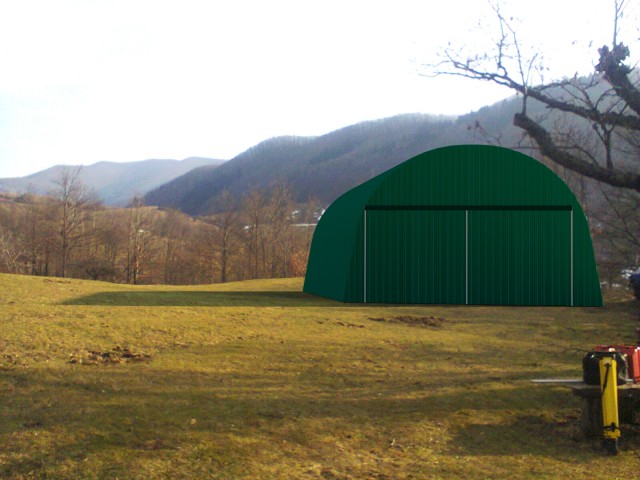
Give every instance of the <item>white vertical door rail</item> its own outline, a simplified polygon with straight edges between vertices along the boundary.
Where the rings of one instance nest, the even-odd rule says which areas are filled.
[[[570,211],[570,294],[571,298],[570,302],[570,306],[574,307],[574,223],[573,206]]]
[[[469,230],[468,229],[468,216],[469,212],[468,208],[465,212],[465,305],[469,305],[468,292],[468,272],[469,262],[468,247],[469,243],[468,234]]]
[[[366,268],[367,262],[367,257],[366,253],[367,245],[367,219],[366,208],[362,211],[364,212],[363,217],[363,303],[367,303],[367,297],[366,293],[367,285],[367,272]]]

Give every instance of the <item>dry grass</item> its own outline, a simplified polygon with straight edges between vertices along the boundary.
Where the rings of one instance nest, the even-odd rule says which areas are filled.
[[[640,467],[640,431],[635,427],[624,428],[621,454],[615,458],[603,456],[598,443],[575,440],[578,401],[565,388],[531,385],[529,379],[550,376],[578,377],[583,353],[597,343],[634,342],[636,304],[625,294],[609,300],[606,308],[410,307],[346,305],[301,294],[301,279],[246,282],[206,287],[133,287],[93,282],[0,275],[0,478],[34,478],[197,478],[264,479],[277,478],[374,479],[599,478],[614,472],[618,478],[636,478]]]

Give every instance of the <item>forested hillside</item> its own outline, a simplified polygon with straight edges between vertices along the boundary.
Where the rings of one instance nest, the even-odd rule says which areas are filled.
[[[238,199],[251,190],[267,190],[278,184],[285,183],[289,185],[294,199],[301,203],[314,198],[324,204],[328,204],[350,188],[426,150],[453,144],[487,142],[475,126],[478,121],[511,139],[516,132],[510,124],[511,110],[516,107],[509,102],[503,102],[478,112],[455,119],[418,114],[405,115],[353,125],[319,137],[278,137],[261,143],[215,169],[199,169],[158,188],[145,196],[145,204],[176,208],[192,215],[199,215],[216,209],[216,198],[225,190]]]

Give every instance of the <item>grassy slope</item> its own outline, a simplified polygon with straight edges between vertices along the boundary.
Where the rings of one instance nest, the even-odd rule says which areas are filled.
[[[610,299],[605,309],[570,308],[398,307],[347,305],[303,295],[300,279],[246,282],[207,287],[133,287],[93,282],[0,275],[0,478],[388,478],[599,478],[614,472],[618,478],[636,478],[640,467],[640,432],[629,426],[623,432],[622,453],[616,458],[602,456],[598,443],[574,440],[579,401],[566,388],[530,385],[530,378],[553,376],[579,377],[582,353],[598,342],[634,342],[634,303],[629,299]],[[149,362],[97,365],[69,364],[70,355],[81,357],[87,350],[108,351],[117,346],[152,355]],[[369,320],[399,315],[443,317],[441,328],[427,328]]]

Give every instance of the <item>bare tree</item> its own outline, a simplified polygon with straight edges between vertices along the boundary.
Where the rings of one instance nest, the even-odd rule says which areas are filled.
[[[280,183],[272,191],[267,207],[268,223],[268,256],[267,260],[268,264],[267,270],[268,274],[271,278],[288,276],[289,261],[292,253],[292,244],[291,213],[293,209],[293,205],[290,187],[285,183]]]
[[[15,209],[13,208],[7,211],[0,211],[0,271],[11,273],[24,273],[24,240],[22,237],[22,233],[17,221]]]
[[[219,280],[222,284],[228,281],[231,267],[231,261],[236,254],[240,243],[243,238],[243,232],[240,215],[233,197],[228,191],[224,190],[215,202],[215,210],[222,212],[204,219],[213,226],[212,233],[212,243],[215,250],[215,257],[219,274]],[[253,209],[255,225],[259,226],[261,221],[257,212]]]
[[[293,276],[305,276],[312,239],[321,209],[319,199],[312,198],[305,204],[300,206],[299,224],[292,225],[291,234],[293,244],[294,242],[293,252],[290,257],[288,275]]]
[[[259,278],[264,271],[263,265],[263,261],[265,257],[265,237],[264,226],[266,214],[265,197],[260,191],[254,191],[243,199],[243,209],[248,219],[246,242],[246,249],[249,266],[249,278]]]
[[[456,46],[448,46],[439,55],[439,60],[427,65],[428,75],[451,75],[496,83],[516,92],[522,99],[521,111],[515,114],[513,123],[523,131],[543,156],[563,167],[612,186],[640,192],[640,92],[637,73],[628,65],[630,51],[618,38],[620,23],[628,0],[613,0],[613,42],[598,49],[598,57],[594,74],[587,79],[577,77],[549,82],[544,80],[545,66],[539,51],[525,57],[522,43],[511,23],[502,13],[499,4],[493,5],[498,24],[494,50],[486,53],[469,53]],[[546,112],[561,114],[562,122],[551,123],[549,115],[531,116],[527,105],[532,99],[546,107]]]
[[[82,183],[80,177],[82,167],[72,168],[65,167],[60,172],[59,176],[54,182],[55,186],[52,195],[55,201],[54,206],[56,214],[58,227],[57,226],[58,245],[60,253],[60,265],[58,274],[62,277],[66,277],[70,255],[83,239],[83,229],[85,218],[88,208],[96,203],[93,197]]]
[[[54,242],[56,234],[52,224],[51,213],[47,208],[46,203],[32,194],[28,193],[20,196],[20,201],[24,206],[20,228],[25,242],[25,248],[27,251],[29,268],[28,271],[31,275],[49,275],[51,257],[54,250]]]
[[[593,239],[598,253],[599,267],[600,272],[609,278],[608,283],[612,284],[619,280],[620,273],[623,268],[640,266],[640,215],[638,215],[640,204],[638,200],[639,196],[636,192],[612,187],[604,184],[599,184],[596,192],[592,193],[595,201],[602,203],[602,208],[593,209],[592,216]]]
[[[127,255],[125,271],[127,283],[139,284],[142,277],[144,262],[146,259],[148,247],[148,231],[146,230],[148,221],[143,202],[139,197],[135,197],[132,201],[129,207]]]

